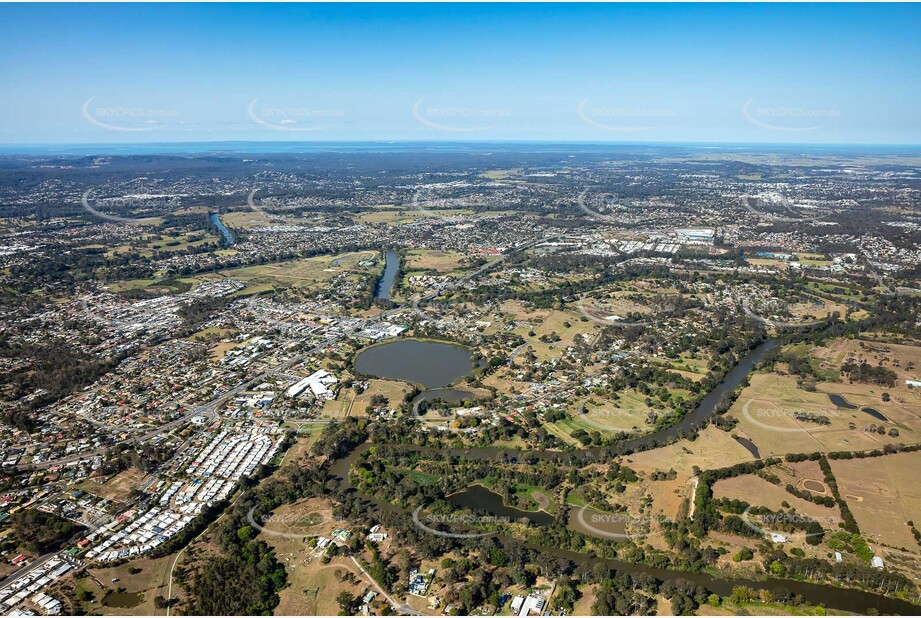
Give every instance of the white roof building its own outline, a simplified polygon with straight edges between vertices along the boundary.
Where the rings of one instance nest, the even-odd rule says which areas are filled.
[[[335,393],[328,387],[335,384],[339,381],[335,376],[324,370],[318,370],[309,376],[299,381],[287,389],[286,394],[287,398],[293,398],[300,395],[309,388],[315,398],[320,399],[331,399],[335,397]]]

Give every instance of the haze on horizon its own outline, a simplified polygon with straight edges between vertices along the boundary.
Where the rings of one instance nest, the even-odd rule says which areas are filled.
[[[866,144],[921,144],[920,8],[916,5],[756,5],[750,4],[542,5],[168,5],[1,5],[0,18],[6,26],[0,73],[5,95],[0,101],[0,146],[35,144],[107,144],[239,141],[451,141],[694,142]]]

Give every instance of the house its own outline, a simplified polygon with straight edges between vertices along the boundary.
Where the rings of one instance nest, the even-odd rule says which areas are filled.
[[[546,603],[546,599],[541,596],[532,593],[526,598],[524,600],[518,612],[518,616],[525,617],[531,615],[532,612],[537,615],[541,615],[544,607]]]
[[[871,566],[879,570],[883,570],[885,568],[883,559],[878,556],[874,556],[871,560]]]
[[[773,531],[770,535],[772,542],[777,543],[784,543],[788,541],[788,536],[778,533],[773,533]]]
[[[420,574],[417,569],[412,569],[409,574],[409,593],[418,596],[424,596],[430,584],[434,577],[435,571],[434,569],[430,569],[426,575]]]

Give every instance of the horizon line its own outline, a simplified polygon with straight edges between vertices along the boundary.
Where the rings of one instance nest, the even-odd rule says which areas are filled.
[[[318,140],[280,140],[260,139],[256,140],[218,140],[131,142],[22,142],[0,143],[0,151],[4,154],[18,154],[12,149],[23,148],[33,150],[61,148],[132,148],[180,146],[256,145],[305,146],[341,145],[478,145],[543,145],[604,146],[690,146],[799,147],[848,147],[921,148],[921,142],[789,142],[654,140],[620,141],[609,140],[523,139],[476,140],[414,139],[340,139]]]

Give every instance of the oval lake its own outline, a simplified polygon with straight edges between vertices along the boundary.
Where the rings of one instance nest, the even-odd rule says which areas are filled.
[[[411,339],[403,339],[374,346],[361,351],[355,358],[354,367],[359,373],[379,378],[404,380],[421,385],[428,389],[444,387],[469,374],[473,370],[472,352],[460,345]]]

